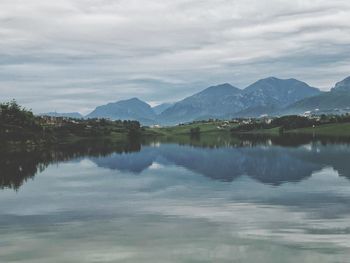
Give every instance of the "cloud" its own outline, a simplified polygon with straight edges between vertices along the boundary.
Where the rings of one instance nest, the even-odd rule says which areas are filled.
[[[295,77],[327,91],[336,82],[349,75],[350,33],[350,3],[345,0],[328,1],[322,0],[307,1],[261,0],[212,1],[208,0],[154,0],[145,2],[140,0],[63,0],[54,2],[42,0],[22,1],[2,0],[0,8],[0,101],[15,98],[21,103],[37,112],[56,110],[61,111],[80,111],[85,113],[102,103],[136,96],[147,101],[174,101],[210,85],[227,82],[242,88],[260,78],[272,75],[284,78]]]

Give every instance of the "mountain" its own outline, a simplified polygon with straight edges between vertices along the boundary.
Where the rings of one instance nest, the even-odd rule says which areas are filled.
[[[329,92],[324,92],[316,96],[306,98],[295,103],[286,108],[282,113],[285,114],[300,114],[308,111],[319,114],[326,113],[340,114],[345,113],[350,111],[350,77],[349,77],[337,83]]]
[[[331,91],[341,91],[350,92],[350,76],[341,81],[337,83],[336,84],[334,88],[333,87]]]
[[[272,116],[281,109],[280,108],[280,107],[270,104],[271,105],[266,105],[252,106],[239,112],[235,113],[235,117],[254,117],[252,118],[260,117],[264,115]]]
[[[133,99],[123,100],[114,103],[110,103],[98,107],[92,112],[85,117],[88,118],[108,118],[114,120],[136,120],[141,122],[141,123],[146,125],[153,124],[156,116],[150,105],[145,102],[140,100],[137,98],[131,98]]]
[[[307,97],[315,96],[321,93],[319,89],[310,86],[304,82],[294,79],[280,79],[273,77],[268,77],[270,78],[261,79],[247,87],[244,91],[245,97],[245,105],[251,107],[272,105],[282,107],[296,102]]]
[[[81,114],[77,112],[65,113],[51,112],[47,112],[49,113],[43,113],[39,115],[41,116],[45,116],[58,117],[75,118],[80,119],[78,118],[83,118],[83,114],[82,116]]]
[[[152,107],[152,108],[155,113],[155,114],[159,115],[160,114],[172,106],[175,103],[162,103],[162,104]]]
[[[343,111],[350,111],[350,77],[338,82],[330,92],[322,92],[318,89],[310,86],[304,82],[294,79],[279,79],[275,77],[271,77],[259,80],[242,90],[227,83],[207,88],[176,103],[171,104],[167,103],[159,105],[153,108],[145,102],[135,98],[111,103],[97,107],[93,112],[86,116],[88,118],[104,118],[128,120],[139,120],[143,125],[162,124],[177,124],[183,122],[213,118],[226,119],[237,117],[258,117],[266,114],[271,116],[303,113],[306,111],[316,111],[322,113],[343,113]]]
[[[307,97],[314,96],[321,93],[319,89],[311,87],[304,82],[293,79],[279,79],[274,77],[270,77],[257,81],[243,90],[236,88],[229,84],[224,84],[210,87],[175,104],[163,112],[160,116],[160,120],[164,123],[173,124],[171,123],[186,122],[196,120],[212,118],[252,117],[256,117],[265,114],[272,114],[287,106]]]
[[[285,115],[286,114],[301,114],[305,112],[310,111],[314,113],[342,113],[342,111],[349,111],[350,107],[350,92],[344,92],[342,91],[336,92],[330,91],[332,92],[326,92],[320,95],[302,100],[295,103],[295,104],[291,105],[281,112]]]
[[[216,118],[230,114],[237,109],[241,109],[243,106],[240,100],[242,91],[239,89],[229,84],[225,83],[225,84],[210,87],[183,100],[178,102],[160,114],[160,120],[164,123],[175,123],[199,119]]]

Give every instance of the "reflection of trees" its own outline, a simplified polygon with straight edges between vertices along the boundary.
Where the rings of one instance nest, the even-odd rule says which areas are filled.
[[[0,150],[0,188],[8,188],[19,189],[23,183],[45,169],[50,164],[87,156],[92,157],[100,157],[111,156],[107,158],[94,158],[95,162],[100,166],[134,172],[140,172],[147,168],[156,160],[164,160],[181,166],[217,180],[231,181],[243,174],[247,175],[261,182],[278,185],[283,182],[299,181],[311,175],[313,171],[320,169],[325,166],[333,166],[341,175],[350,177],[350,164],[347,160],[350,147],[340,148],[336,147],[321,147],[326,144],[349,143],[341,138],[321,138],[317,139],[310,136],[301,136],[289,135],[268,137],[262,136],[242,135],[238,137],[226,136],[217,137],[213,134],[200,136],[199,138],[191,138],[187,135],[174,138],[162,138],[151,141],[142,141],[143,145],[151,144],[155,142],[166,143],[158,147],[145,147],[141,152],[141,143],[137,136],[116,144],[109,141],[82,141],[74,144],[58,145],[39,150],[21,151],[10,151]],[[309,144],[312,149],[306,150],[299,146]],[[274,147],[265,150],[272,145],[276,145],[285,147]],[[133,153],[138,152],[134,154],[122,155],[117,153]],[[184,145],[192,147],[179,147],[179,145]]]
[[[121,153],[140,151],[141,147],[140,143],[136,140],[114,143],[108,141],[82,141],[77,143],[66,145],[60,145],[53,147],[44,149],[27,151],[0,151],[0,188],[11,188],[17,190],[21,187],[21,185],[29,179],[34,177],[39,172],[43,171],[48,165],[56,162],[60,162],[82,157],[87,156],[101,157],[106,156],[114,152]]]
[[[42,171],[48,164],[44,162],[39,161],[43,159],[38,153],[18,152],[8,153],[0,152],[0,165],[1,169],[0,174],[0,187],[3,188],[7,187],[9,188],[18,189],[23,183],[25,181],[33,177],[38,171]]]

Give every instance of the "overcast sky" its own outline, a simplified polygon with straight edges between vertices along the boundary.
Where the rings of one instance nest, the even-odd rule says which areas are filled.
[[[260,78],[271,76],[286,78],[293,77],[304,81],[325,91],[350,74],[350,0],[344,0],[146,0],[0,0],[0,100],[5,101],[14,98],[20,103],[37,113],[57,110],[62,112],[75,111],[86,113],[98,105],[131,97],[138,97],[152,104],[177,100],[212,85],[227,82],[241,89]]]

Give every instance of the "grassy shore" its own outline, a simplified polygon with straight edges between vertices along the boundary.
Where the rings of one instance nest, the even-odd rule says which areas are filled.
[[[148,129],[148,132],[152,132],[157,135],[163,136],[182,135],[187,135],[191,133],[191,129],[198,128],[200,129],[200,133],[202,134],[211,133],[216,133],[221,132],[225,133],[230,132],[230,129],[236,126],[237,126],[237,124],[229,123],[221,121],[218,121],[214,122],[202,122],[187,124],[179,125],[170,127],[154,128]]]

